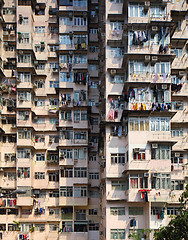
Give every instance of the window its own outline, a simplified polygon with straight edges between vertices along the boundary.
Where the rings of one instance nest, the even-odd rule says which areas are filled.
[[[41,153],[37,153],[36,156],[36,161],[45,161],[45,154]]]
[[[72,178],[73,176],[73,168],[69,167],[64,167],[64,169],[61,169],[61,177]]]
[[[136,160],[145,160],[146,158],[145,153],[145,149],[133,149],[133,159]]]
[[[22,55],[18,54],[18,63],[31,63],[31,54],[24,54]]]
[[[8,231],[17,231],[17,225],[15,224],[8,224]]]
[[[35,120],[35,124],[45,124],[45,118],[39,117],[38,118],[36,122]]]
[[[29,44],[30,42],[30,38],[31,40],[30,35],[29,33],[18,33],[18,40],[19,44]]]
[[[99,173],[89,173],[89,179],[98,180],[99,178]]]
[[[113,229],[109,230],[111,231],[111,239],[125,239],[125,230],[123,229]]]
[[[84,209],[78,209],[80,210],[76,210],[76,220],[86,220],[86,210]]]
[[[59,191],[50,191],[49,193],[49,197],[58,198],[59,196]]]
[[[135,3],[136,4],[132,3],[130,5],[129,3],[128,12],[128,17],[147,17],[148,15],[148,13],[149,12],[145,11],[144,6],[144,4],[140,3],[141,4]]]
[[[36,67],[37,70],[45,70],[46,64],[42,63],[39,63]]]
[[[110,215],[125,215],[125,208],[123,207],[111,207],[110,210]]]
[[[50,233],[52,231],[58,231],[59,229],[59,224],[49,224]]]
[[[49,120],[50,124],[54,124],[52,125],[59,123],[59,119],[57,118],[50,118]]]
[[[122,191],[126,190],[126,182],[124,181],[113,181],[111,182],[112,190]]]
[[[45,99],[38,99],[35,103],[36,106],[40,107],[41,106],[45,106]]]
[[[60,196],[63,197],[73,197],[73,187],[70,187],[66,186],[64,187],[60,187]]]
[[[35,26],[35,33],[45,33],[45,26]]]
[[[90,34],[98,34],[98,29],[96,28],[92,28],[89,30]]]
[[[167,215],[178,215],[179,213],[179,208],[177,207],[167,207]]]
[[[86,178],[87,176],[87,168],[74,168],[74,177],[77,178]]]
[[[79,54],[78,56],[78,54],[76,55],[75,53],[74,58],[74,63],[77,64],[86,64],[87,62],[87,55],[83,55]]]
[[[90,124],[93,125],[98,125],[99,120],[98,122],[98,120],[100,119],[96,118],[90,117]]]
[[[59,81],[50,81],[50,88],[59,88]]]
[[[125,82],[125,75],[115,75],[113,78],[111,75],[110,80],[111,83],[121,84]]]
[[[89,156],[89,161],[96,161],[96,154],[94,154],[92,155]]]
[[[16,12],[15,8],[3,8],[3,15],[15,15],[16,13]]]
[[[110,53],[110,57],[122,57],[124,53],[124,49],[123,48],[115,47],[111,47]]]
[[[172,106],[172,110],[183,110],[184,103],[182,102],[184,101],[175,101],[171,102]]]
[[[74,121],[80,121],[80,110],[75,110],[74,113]]]
[[[181,48],[173,48],[172,50],[171,48],[171,53],[173,53],[177,56],[175,57],[179,57],[178,58],[183,56],[183,49]]]
[[[68,17],[60,17],[59,20],[59,25],[70,25],[68,26],[73,25],[73,21]]]
[[[85,160],[87,156],[87,149],[83,148],[78,148],[80,149],[74,149],[74,159],[81,159],[79,160],[84,159]]]
[[[73,74],[71,71],[70,73],[64,72],[60,72],[60,82],[73,82]]]
[[[91,223],[93,224],[89,224],[89,231],[99,231],[99,223]]]
[[[64,64],[65,63],[73,63],[73,59],[72,56],[68,55],[60,55],[59,60],[59,62]],[[67,73],[66,72],[66,74],[67,74]],[[71,73],[70,72],[70,74],[71,74]],[[61,76],[61,75],[60,74],[60,76]]]
[[[4,172],[4,177],[7,178],[9,178],[7,179],[11,181],[16,180],[16,172]]]
[[[170,189],[170,185],[171,181],[170,174],[154,173],[151,176],[151,183],[152,189]]]
[[[28,215],[32,214],[32,209],[21,209],[21,215]]]
[[[26,116],[25,111],[19,111],[18,114],[18,120],[28,120],[29,119],[29,115],[27,115]]]
[[[35,231],[41,231],[39,232],[44,231],[45,231],[45,224],[35,224]]]
[[[87,111],[81,111],[81,119],[82,121],[86,121],[87,119]]]
[[[143,207],[129,207],[129,215],[143,215],[144,213]]]
[[[89,103],[88,104],[90,107],[95,106],[95,100],[93,99],[89,99]]]
[[[46,191],[42,190],[35,190],[37,189],[33,190],[33,194],[35,195],[35,198],[46,198]]]
[[[178,180],[171,180],[171,188],[172,192],[174,190],[184,190],[184,181]]]
[[[111,163],[114,164],[125,164],[125,153],[111,153]]]
[[[59,209],[57,208],[49,208],[49,214],[50,216],[54,215],[59,216]]]
[[[156,63],[151,69],[152,73],[161,74],[169,74],[171,73],[170,66],[170,62],[159,62],[161,63]]]
[[[181,136],[182,138],[183,134],[183,128],[177,128],[179,127],[175,128],[172,128],[171,131],[171,136],[174,137],[180,137]]]
[[[65,159],[72,159],[73,157],[73,150],[71,149],[61,149],[60,151],[60,155],[63,155]]]
[[[164,159],[168,159],[166,160],[170,159],[171,150],[171,146],[163,145],[158,145],[157,148],[152,148],[154,147],[154,144],[152,144],[153,147],[152,146],[151,153],[151,159],[157,159],[155,160]]]
[[[27,168],[20,168],[22,167],[18,168],[18,178],[30,178],[30,168],[25,167]]]
[[[80,197],[87,197],[87,187],[74,187],[74,196],[75,198]]]
[[[171,152],[171,163],[176,164],[182,164],[183,162],[183,154],[181,153],[175,152]]]
[[[72,40],[71,40],[69,35],[60,35],[59,38],[60,44],[68,45],[72,45]]]
[[[148,119],[140,118],[135,119],[131,118],[129,120],[129,130],[132,131],[149,131],[149,123]]]
[[[32,135],[31,129],[28,129],[26,128],[27,131],[24,130],[26,129],[19,129],[18,132],[18,139],[32,139],[33,136]]]
[[[143,177],[143,174],[131,174],[129,175],[130,181],[130,187],[131,189],[144,188],[148,188],[148,179]]]
[[[35,179],[45,179],[45,172],[35,172]]]
[[[164,118],[160,117],[162,118],[151,118],[151,131],[170,131],[170,118]]]
[[[17,150],[18,154],[18,158],[30,158],[31,156],[31,150],[29,149],[19,149]]]
[[[59,172],[58,171],[56,172],[50,172],[49,175],[49,181],[58,182],[59,182]]]
[[[89,209],[89,215],[98,215],[98,209]]]
[[[69,221],[64,221],[66,222],[62,222],[62,226],[63,232],[73,232],[72,221],[71,222]]]
[[[150,71],[149,66],[150,65],[146,65],[144,62],[130,61],[129,64],[129,74],[145,74],[149,72]]]
[[[29,92],[18,92],[18,100],[21,101],[31,101],[31,93]]]
[[[22,82],[31,82],[31,73],[23,72],[18,72],[18,79]]]
[[[85,0],[74,0],[73,2],[73,6],[80,7],[86,7],[87,5],[87,1]]]
[[[77,26],[87,26],[87,18],[81,17],[74,17],[74,25]]]
[[[165,19],[164,17],[166,16],[166,8],[164,7],[162,8],[161,6],[153,5],[150,7],[150,17],[154,18],[158,18],[163,17]]]
[[[19,230],[22,232],[29,232],[30,230],[33,226],[33,224],[23,223],[21,223],[20,226],[21,229]]]
[[[86,140],[87,138],[87,132],[84,132],[80,131],[78,132],[74,132],[74,139],[77,140]]]

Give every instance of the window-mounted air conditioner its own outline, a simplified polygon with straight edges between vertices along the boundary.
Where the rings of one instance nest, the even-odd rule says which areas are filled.
[[[167,85],[164,85],[163,83],[162,88],[163,89],[165,89],[163,90],[167,89]]]
[[[158,57],[156,56],[152,56],[152,61],[157,61],[158,59]]]
[[[175,153],[175,157],[180,157],[180,153]]]
[[[152,31],[158,31],[158,27],[156,26],[152,26]]]
[[[144,177],[149,177],[149,173],[144,173]]]
[[[152,148],[154,149],[158,148],[158,144],[152,144]]]

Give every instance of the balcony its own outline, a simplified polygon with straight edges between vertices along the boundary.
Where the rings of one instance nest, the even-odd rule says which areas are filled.
[[[117,69],[120,68],[118,69],[122,68],[123,59],[123,55],[122,57],[110,58],[112,57],[107,58],[106,61],[106,65],[108,69],[115,69],[113,68]]]
[[[108,15],[113,15],[122,14],[123,12],[123,3],[111,3],[109,0],[108,2],[106,11],[108,12]]]
[[[171,190],[169,189],[151,189],[150,194],[148,196],[148,200],[151,202],[167,202],[171,201],[171,197],[170,194]]]
[[[172,63],[172,64],[171,68],[173,69],[177,69],[181,70],[182,69],[186,69],[187,67],[187,63],[188,63],[187,59],[187,55],[185,52],[184,55],[181,57],[176,57]]]
[[[150,19],[149,16],[145,16],[147,17],[128,17],[128,23],[131,24],[136,23],[141,24],[139,23],[146,24],[150,23]]]
[[[17,119],[17,127],[32,127],[32,123],[30,119],[26,120],[23,120]]]
[[[9,179],[4,177],[3,179],[2,177],[1,183],[1,187],[4,189],[15,189],[16,187],[16,180],[14,179]]]
[[[33,198],[29,197],[17,197],[17,206],[23,206],[21,207],[26,206],[33,206]]]
[[[127,80],[127,82],[141,82],[156,83],[154,84],[158,83],[162,83],[165,84],[169,83],[170,85],[171,81],[171,77],[170,75],[166,76],[165,76],[162,74],[154,74],[143,72],[138,72],[130,74],[129,73]]]
[[[8,23],[12,23],[16,22],[16,15],[11,15],[5,14],[7,15],[3,15],[4,21]]]
[[[66,158],[62,159],[60,154],[60,158],[59,165],[62,166],[74,166],[74,160],[72,159],[68,159]]]
[[[18,41],[17,45],[17,49],[20,50],[33,50],[33,43],[19,43]]]
[[[88,240],[88,232],[62,232],[64,233],[60,233],[59,236],[59,240],[76,240],[74,239],[79,240]]]
[[[20,146],[26,146],[30,147],[34,145],[33,140],[34,139],[21,139],[17,138],[17,145]]]
[[[32,68],[34,71],[34,67],[33,63],[29,63],[17,62],[17,68],[19,68],[19,70],[23,70],[25,68]]]
[[[88,144],[88,140],[80,139],[60,139],[59,142],[59,146],[78,146],[82,145],[87,146]]]
[[[85,4],[87,6],[76,6],[73,4],[74,5],[64,6],[59,6],[59,11],[65,12],[66,11],[79,11],[84,12],[88,10],[87,3],[86,1]]]
[[[118,30],[120,29],[116,30],[109,30],[108,33],[108,41],[111,41],[109,42],[114,41],[118,41],[122,40],[123,34],[123,30]]]
[[[10,161],[4,160],[5,161],[1,160],[0,165],[1,168],[16,168],[16,161],[12,161],[8,160]]]
[[[107,201],[111,201],[115,200],[113,201],[123,200],[127,200],[127,198],[125,192],[126,191],[111,190],[112,191],[108,191],[106,195],[106,199]]]
[[[153,22],[170,22],[171,20],[171,18],[170,13],[164,14],[163,13],[159,14],[153,14],[151,13],[150,17],[150,21]]]
[[[125,193],[125,194],[127,201],[132,202],[145,202],[145,199],[142,199],[141,196],[141,192],[142,190],[147,192],[149,198],[150,194],[150,190],[148,189],[128,189]]]
[[[165,142],[172,143],[172,144],[176,142],[177,141],[175,141],[171,138],[171,134],[170,131],[165,131],[167,132],[151,132],[151,133],[148,137],[148,142],[160,142],[158,143]]]
[[[155,160],[151,159],[150,162],[150,170],[153,172],[171,172],[171,160],[165,159],[159,159],[161,160],[153,159]]]
[[[76,32],[87,32],[88,27],[86,26],[82,26],[68,25],[60,25],[59,28],[59,33],[63,33]]]
[[[17,89],[23,89],[21,88],[26,89],[33,89],[33,84],[30,82],[20,82],[19,84],[17,80],[18,85],[17,83]]]

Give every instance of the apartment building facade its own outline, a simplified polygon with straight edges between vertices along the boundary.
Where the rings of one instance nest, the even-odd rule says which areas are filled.
[[[132,239],[128,236],[133,232],[141,233],[141,229],[151,229],[152,233],[148,237],[143,233],[139,238],[146,239],[153,239],[153,233],[162,225],[167,225],[170,220],[170,215],[178,215],[179,198],[187,181],[188,172],[187,167],[187,98],[188,94],[187,71],[188,61],[187,63],[188,16],[187,12],[188,8],[187,1],[174,0],[170,1],[163,0],[139,1],[106,0],[104,20],[105,24],[104,34],[105,60],[104,71],[105,93],[105,119],[102,124],[104,133],[104,161],[103,171],[101,175],[102,207],[102,224],[100,233],[101,239]]]
[[[98,57],[99,53],[98,30],[99,21],[98,17],[99,5],[97,0],[63,0],[57,1],[7,0],[1,3],[0,29],[1,47],[1,88],[0,92],[1,106],[1,138],[0,149],[1,153],[0,174],[1,201],[0,212],[0,239],[50,239],[75,239],[99,239],[100,199],[99,185],[100,181],[100,170],[98,150],[99,128],[99,94],[100,82]]]

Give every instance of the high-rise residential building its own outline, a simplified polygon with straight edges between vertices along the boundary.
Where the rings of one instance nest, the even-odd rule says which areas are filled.
[[[187,72],[188,62],[187,58],[188,28],[188,2],[183,0],[138,1],[134,0],[106,0],[104,20],[105,28],[104,32],[105,64],[104,69],[105,75],[104,79],[105,119],[101,123],[104,129],[104,146],[105,166],[101,181],[102,195],[102,214],[101,239],[128,239],[129,234],[134,231],[138,232],[142,229],[152,229],[150,240],[154,231],[162,225],[166,225],[171,220],[170,216],[178,214],[179,198],[184,189],[188,175],[188,154],[187,149],[188,137],[188,104],[187,100],[188,92]],[[146,239],[143,233],[142,239]]]
[[[0,0],[0,160],[0,239],[7,240],[83,240],[128,239],[131,232],[149,228],[153,231],[146,239],[152,239],[153,232],[170,221],[170,215],[178,215],[179,197],[184,189],[188,175],[188,84],[187,77],[188,57],[188,0],[156,1],[88,0]]]
[[[98,31],[99,27],[99,7],[98,0],[5,0],[0,2],[1,11],[0,22],[1,66],[0,70],[1,78],[0,101],[1,118],[0,147],[1,156],[0,163],[0,186],[1,190],[0,207],[0,239],[34,240],[38,239],[45,240],[65,239],[74,240],[99,239],[100,209],[100,193],[99,189],[100,183],[100,170],[98,150],[99,128],[99,98],[100,80]]]

